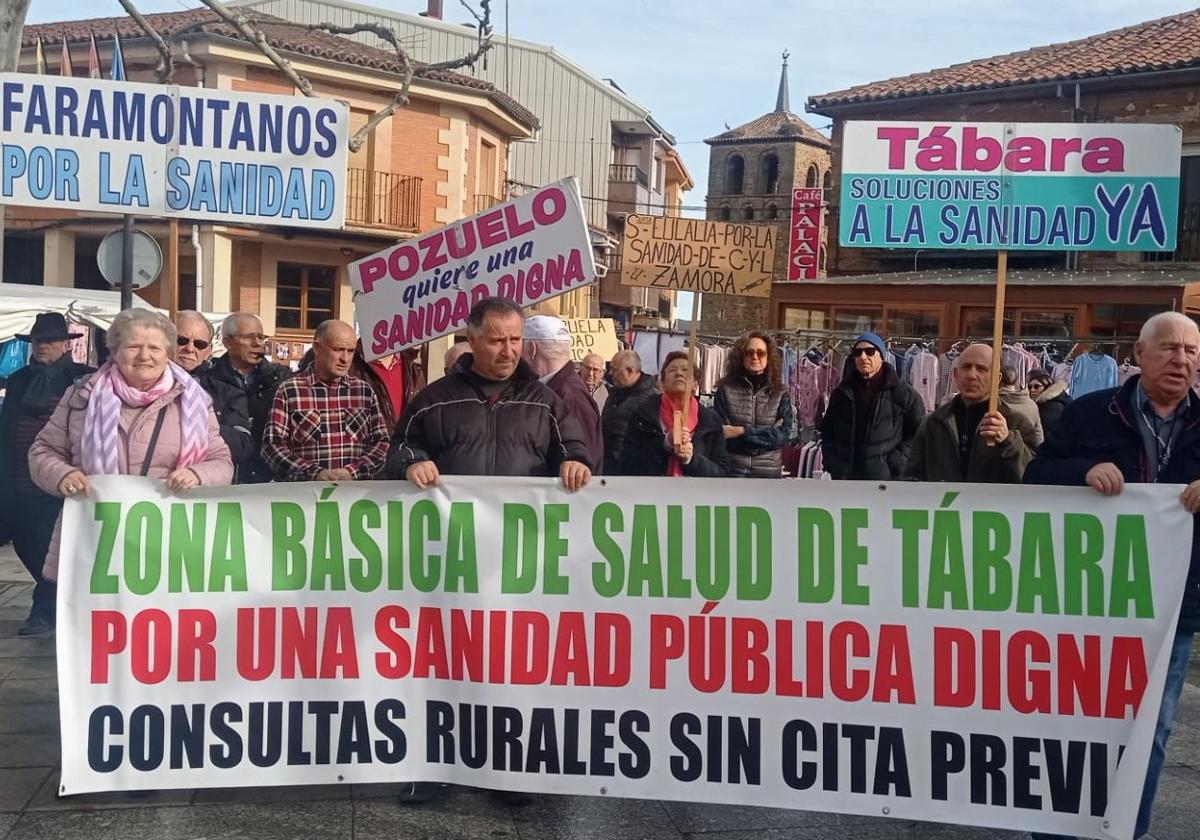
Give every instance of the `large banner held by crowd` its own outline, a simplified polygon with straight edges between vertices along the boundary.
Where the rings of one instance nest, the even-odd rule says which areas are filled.
[[[165,493],[160,482],[98,476],[91,497],[65,503],[57,637],[62,737],[61,794],[146,788],[438,781],[499,789],[764,805],[1116,838],[1131,836],[1187,569],[1192,522],[1171,486],[1127,486],[1120,498],[1104,499],[1088,489],[935,484],[597,478],[582,493],[566,494],[550,479],[460,478],[421,492],[406,483],[291,484]]]
[[[594,258],[577,182],[570,178],[535,190],[497,206],[349,264],[348,271],[367,360],[375,359],[465,328],[472,304],[491,296],[507,297],[526,307],[582,287],[597,279]]]
[[[0,203],[81,211],[174,217],[185,219],[332,229],[342,228],[346,199],[349,111],[344,103],[326,99],[248,93],[193,87],[0,72]]]
[[[845,247],[920,249],[1169,251],[1176,249],[1182,129],[1173,125],[1074,123],[878,122],[852,121],[845,123],[839,213],[839,243]]]

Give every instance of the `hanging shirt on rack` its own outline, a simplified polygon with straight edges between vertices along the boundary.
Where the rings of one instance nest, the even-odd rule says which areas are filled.
[[[1098,355],[1090,351],[1077,357],[1074,361],[1069,391],[1072,399],[1076,399],[1088,393],[1116,387],[1118,383],[1117,363],[1112,357],[1105,355]]]
[[[1119,366],[1118,371],[1118,386],[1122,385],[1132,376],[1140,374],[1140,367],[1130,364],[1127,362]]]
[[[922,399],[927,413],[931,413],[937,406],[938,392],[940,381],[939,361],[937,356],[921,348],[911,356],[909,363],[909,383]]]

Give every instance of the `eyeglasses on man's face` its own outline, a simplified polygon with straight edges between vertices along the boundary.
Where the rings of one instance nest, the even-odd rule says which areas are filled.
[[[207,349],[210,345],[210,341],[201,339],[195,339],[180,335],[177,338],[177,346],[181,348],[188,346],[190,344],[200,351]]]

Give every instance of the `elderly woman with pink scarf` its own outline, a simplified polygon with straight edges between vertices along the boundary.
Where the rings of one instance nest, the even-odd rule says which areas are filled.
[[[176,342],[176,329],[168,318],[149,309],[129,309],[118,314],[106,336],[111,358],[91,376],[80,379],[64,395],[51,418],[35,440],[28,457],[32,480],[46,493],[66,497],[89,493],[91,475],[132,475],[165,480],[168,488],[175,492],[200,485],[216,486],[229,484],[234,474],[229,449],[222,439],[209,395],[179,366],[169,359]],[[43,573],[47,580],[57,580],[60,520],[54,532]]]

